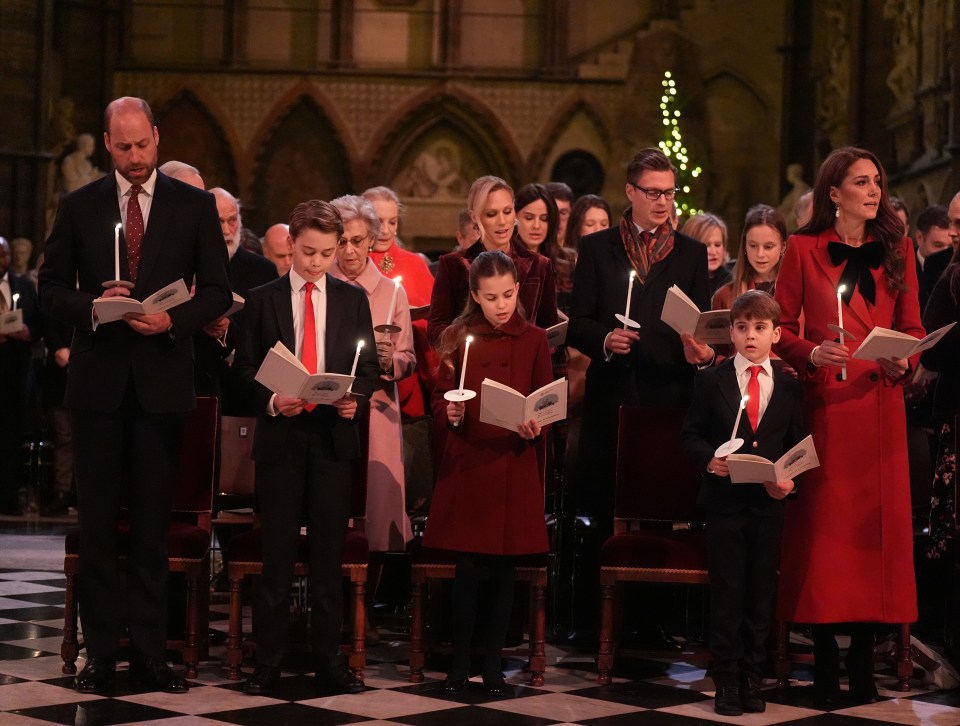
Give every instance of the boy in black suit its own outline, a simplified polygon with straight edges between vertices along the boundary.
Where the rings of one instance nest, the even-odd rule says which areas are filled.
[[[376,355],[370,310],[364,291],[326,275],[344,231],[339,212],[325,201],[313,200],[296,206],[289,221],[293,248],[293,266],[287,275],[251,291],[245,306],[246,317],[234,364],[248,387],[259,414],[252,454],[256,467],[257,506],[263,525],[263,570],[258,627],[257,669],[243,687],[246,694],[261,695],[272,692],[277,684],[287,635],[290,590],[302,520],[307,522],[309,541],[310,630],[317,686],[322,693],[354,693],[364,689],[363,683],[347,670],[339,654],[342,608],[341,555],[350,512],[353,461],[361,455],[361,432],[370,396],[378,386],[380,370]],[[358,340],[363,341],[352,389],[357,396],[343,398],[331,406],[306,404],[302,399],[276,395],[253,379],[262,361],[278,339],[313,372],[350,373]]]
[[[711,671],[716,687],[715,712],[732,716],[765,710],[760,684],[776,589],[785,499],[794,489],[794,481],[732,484],[726,459],[714,456],[718,446],[729,439],[744,394],[750,395],[736,435],[745,441],[740,451],[776,460],[802,438],[801,384],[792,376],[771,366],[770,351],[780,336],[778,303],[767,293],[751,289],[736,299],[731,310],[731,338],[737,354],[716,367],[699,372],[682,434],[684,448],[704,475],[698,503],[706,512],[706,538],[711,600],[709,644],[713,661]]]

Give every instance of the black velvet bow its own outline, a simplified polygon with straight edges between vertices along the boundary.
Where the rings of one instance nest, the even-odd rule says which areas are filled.
[[[879,242],[874,241],[863,244],[859,247],[854,247],[838,242],[829,242],[827,248],[832,263],[836,266],[846,263],[840,277],[840,283],[845,286],[845,290],[840,294],[844,301],[849,305],[855,286],[859,288],[861,294],[871,305],[875,305],[876,285],[870,270],[879,268],[883,260],[883,248]]]

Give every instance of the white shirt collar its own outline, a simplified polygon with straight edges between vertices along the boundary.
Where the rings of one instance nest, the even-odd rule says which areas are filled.
[[[142,192],[153,198],[157,177],[157,170],[154,169],[149,178],[141,185]],[[119,173],[115,170],[115,175],[120,191],[120,197],[126,196],[133,184]]]
[[[289,274],[291,287],[292,291],[298,293],[302,291],[307,281],[291,267]],[[327,275],[323,274],[315,283],[315,288],[322,293],[325,293],[326,289],[326,281]]]
[[[734,364],[738,378],[740,377],[754,365],[758,365],[750,361],[738,352],[734,358]],[[760,364],[767,375],[772,377],[772,367],[769,356]]]

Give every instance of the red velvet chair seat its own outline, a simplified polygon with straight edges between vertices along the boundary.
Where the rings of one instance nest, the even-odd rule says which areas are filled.
[[[167,540],[168,558],[173,559],[199,559],[204,557],[210,545],[210,533],[202,528],[188,523],[178,522],[171,522],[168,529]],[[130,546],[130,530],[129,523],[123,522],[118,526],[117,537],[118,556],[126,556]],[[65,555],[79,555],[80,543],[80,534],[79,529],[71,529],[65,537]]]
[[[258,527],[231,540],[227,549],[228,558],[229,562],[262,562],[262,529]],[[363,533],[355,529],[349,529],[345,538],[343,553],[343,565],[367,565],[369,549],[367,540]],[[305,563],[309,562],[308,541],[307,535],[301,534],[298,543],[297,562]]]
[[[607,539],[601,550],[600,559],[601,567],[625,567],[634,569],[647,568],[662,570],[689,570],[702,571],[706,570],[706,555],[703,535],[700,531],[684,530],[671,531],[659,530],[637,531],[616,535]]]

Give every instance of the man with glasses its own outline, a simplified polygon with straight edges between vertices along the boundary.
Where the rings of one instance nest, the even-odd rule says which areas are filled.
[[[670,221],[676,189],[675,168],[658,148],[642,149],[628,165],[624,192],[630,203],[619,224],[582,238],[575,276],[567,343],[589,356],[592,362],[587,370],[583,422],[575,482],[581,514],[592,518],[598,529],[598,547],[612,531],[615,460],[619,407],[624,404],[688,406],[696,367],[712,363],[714,350],[676,332],[659,319],[669,287],[678,285],[702,311],[710,308],[706,249],[702,244],[675,231]],[[632,272],[634,276],[628,317],[640,328],[624,326],[615,316],[624,314]],[[586,607],[596,598],[594,584],[583,581]]]

